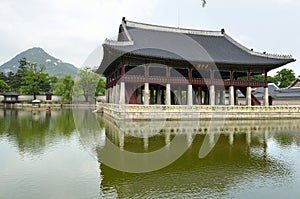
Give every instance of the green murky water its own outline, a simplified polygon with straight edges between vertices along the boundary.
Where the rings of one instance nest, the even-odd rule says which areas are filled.
[[[0,110],[0,198],[33,198],[161,198],[298,198],[300,193],[300,120],[269,120],[227,121],[217,125],[211,122],[197,121],[184,122],[166,121],[126,122],[103,118],[92,113],[92,110],[72,110],[67,109],[48,112],[34,112],[11,110]],[[148,173],[129,173],[116,170],[102,163],[105,159],[103,152],[107,148],[109,141],[119,148],[119,152],[106,152],[115,162],[119,168],[131,164],[138,165],[152,165],[156,163],[146,159],[129,162],[121,154],[126,151],[136,154],[145,154],[157,151],[165,147],[167,152],[155,161],[163,161],[174,155],[172,151],[186,145],[186,150],[182,156],[168,166]],[[206,140],[212,146],[209,154],[202,159],[198,158],[200,148]],[[177,146],[173,141],[177,139]]]

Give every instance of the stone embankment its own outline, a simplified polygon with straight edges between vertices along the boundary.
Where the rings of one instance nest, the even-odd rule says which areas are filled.
[[[102,103],[97,103],[97,112],[102,113],[113,118],[118,119],[127,119],[140,120],[155,119],[159,120],[163,119],[174,120],[181,120],[204,119],[232,119],[236,120],[243,119],[275,119],[286,118],[284,119],[293,118],[300,118],[300,106],[272,106],[268,107],[256,106],[199,106],[195,105],[191,106],[183,105],[173,105],[169,106],[161,105],[125,105]]]

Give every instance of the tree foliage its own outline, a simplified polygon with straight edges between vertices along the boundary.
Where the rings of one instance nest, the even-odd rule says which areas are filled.
[[[34,97],[34,99],[36,99],[36,95],[43,93],[49,92],[51,90],[50,79],[48,74],[42,72],[46,69],[44,67],[38,68],[37,69],[37,64],[33,63],[30,63],[29,68],[26,72],[24,76],[21,78],[23,82],[23,84],[21,87],[22,92],[33,95]]]
[[[17,71],[16,73],[10,72],[7,73],[7,75],[3,74],[4,73],[0,74],[0,79],[4,81],[9,86],[9,90],[23,94],[29,94],[33,95],[35,100],[37,94],[43,94],[47,92],[51,91],[51,86],[56,83],[56,78],[54,77],[49,77],[49,75],[43,72],[46,68],[42,66],[38,67],[36,63],[32,63],[26,60],[26,58],[22,58],[19,62],[19,66]]]
[[[0,73],[0,92],[4,92],[11,91],[16,92],[22,94],[29,94],[34,96],[34,99],[36,99],[36,95],[51,92],[58,95],[62,96],[62,103],[71,103],[72,101],[74,86],[77,95],[83,95],[85,100],[90,102],[95,99],[95,96],[102,95],[105,93],[105,79],[99,75],[95,73],[89,68],[87,67],[80,71],[78,75],[78,79],[75,87],[75,82],[72,76],[68,75],[58,80],[57,77],[51,76],[44,72],[45,68],[44,66],[39,66],[35,63],[32,63],[26,60],[26,58],[22,58],[19,62],[19,66],[16,73],[10,72],[6,73]]]
[[[98,83],[96,90],[96,96],[106,95],[105,94],[106,82],[104,78],[102,77],[100,77]]]
[[[276,84],[279,88],[284,88],[289,86],[295,81],[296,77],[294,71],[291,69],[287,69],[285,68],[277,72],[277,74],[272,78],[270,78],[270,82],[271,81]]]
[[[284,88],[290,86],[295,80],[296,79],[294,71],[291,69],[287,69],[285,68],[281,70],[277,72],[278,73],[274,76],[268,76],[268,82],[273,83],[279,87],[280,88]],[[260,74],[252,76],[251,75],[251,80],[256,81],[264,81],[264,75]],[[237,79],[240,80],[247,80],[247,77],[241,77]]]
[[[79,96],[83,95],[86,102],[93,102],[91,101],[95,99],[96,92],[98,85],[98,83],[100,79],[100,75],[97,74],[92,71],[91,68],[87,67],[86,67],[82,70],[80,70],[80,72],[78,74],[79,79],[75,82],[75,91],[77,96]]]
[[[73,78],[69,75],[67,75],[60,79],[59,79],[55,86],[54,93],[54,94],[62,96],[61,97],[62,103],[70,103],[72,102],[73,90],[74,82]]]
[[[10,87],[9,86],[6,82],[0,79],[0,93],[4,93],[8,91]]]

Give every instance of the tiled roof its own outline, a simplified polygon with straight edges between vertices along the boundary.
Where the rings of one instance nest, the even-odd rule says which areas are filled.
[[[286,64],[295,61],[291,56],[274,55],[265,53],[256,52],[243,46],[226,34],[224,28],[220,31],[208,31],[184,29],[160,26],[127,21],[123,19],[119,31],[119,37],[117,41],[105,40],[107,41],[103,44],[104,50],[104,58],[97,72],[99,73],[103,73],[109,65],[113,63],[117,58],[126,54],[132,56],[145,57],[149,57],[157,59],[178,60],[185,60],[190,62],[207,63],[213,63],[219,66],[231,66],[235,65],[241,67],[268,67],[269,70]]]

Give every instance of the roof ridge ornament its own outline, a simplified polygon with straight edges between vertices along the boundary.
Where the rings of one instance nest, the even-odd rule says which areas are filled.
[[[225,33],[225,29],[223,27],[221,30],[221,34],[224,35]]]
[[[125,17],[122,18],[122,23],[121,24],[125,33],[128,40],[133,42],[133,41],[128,31],[126,26],[127,22],[125,19]]]

